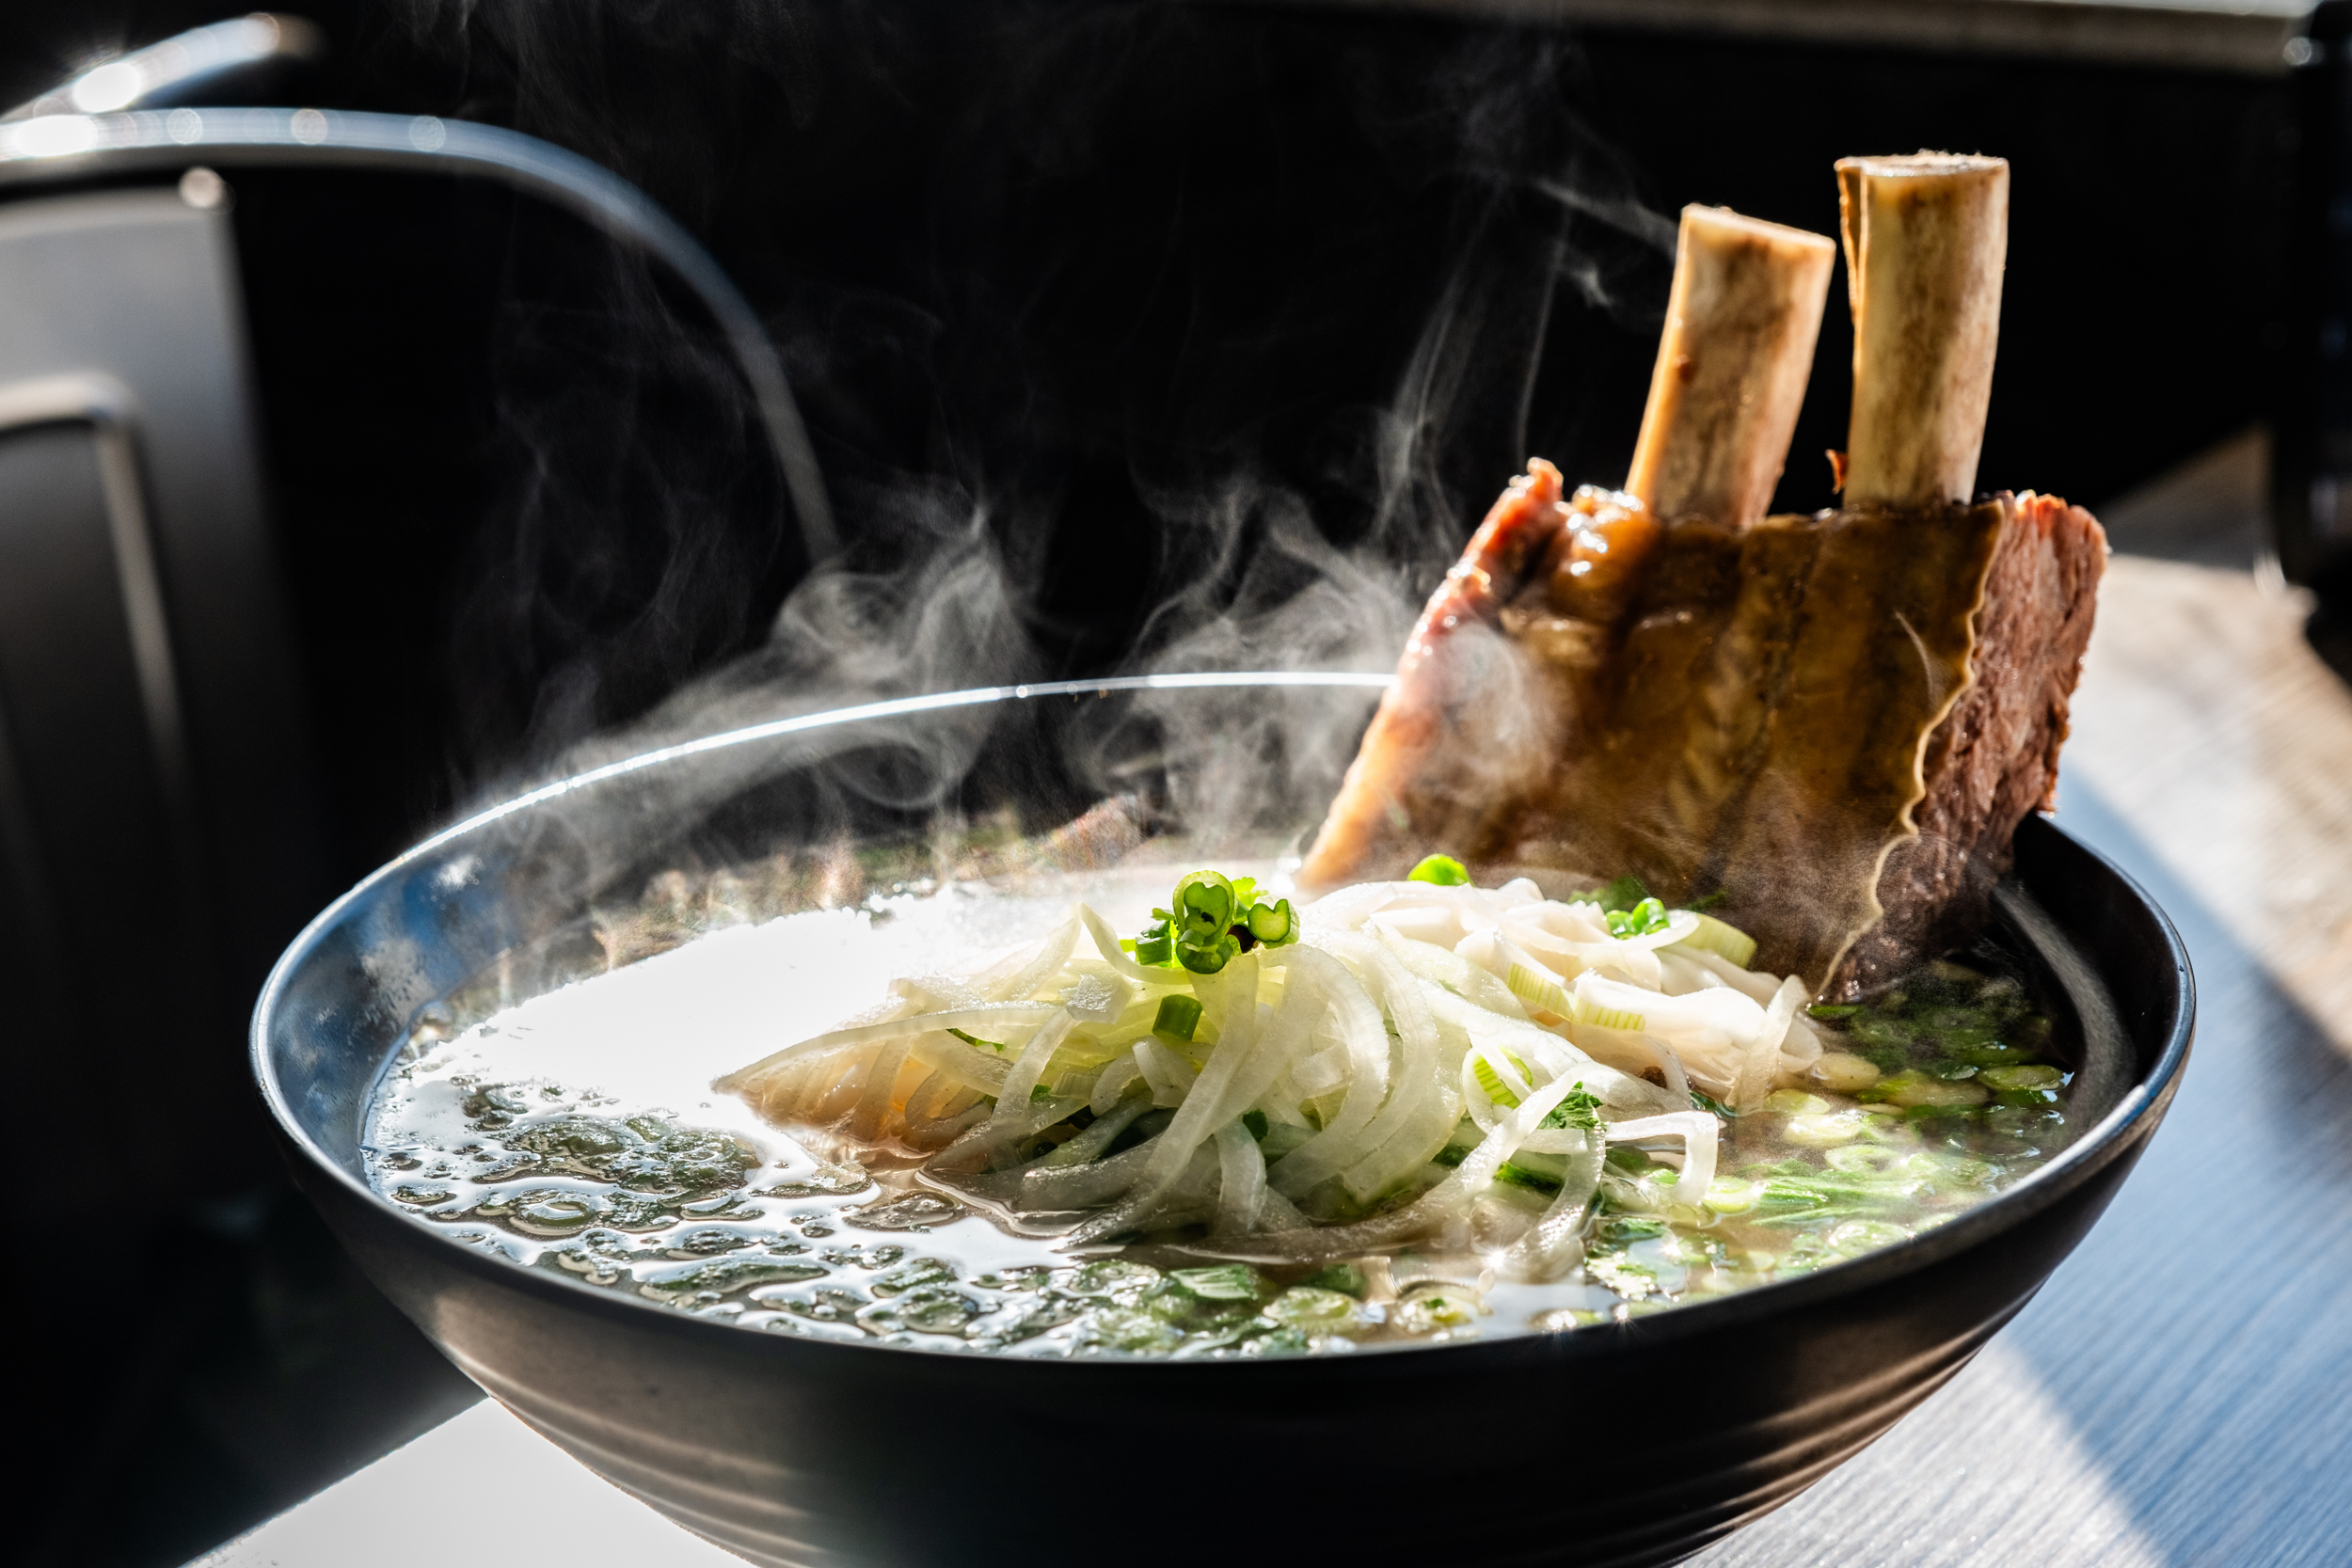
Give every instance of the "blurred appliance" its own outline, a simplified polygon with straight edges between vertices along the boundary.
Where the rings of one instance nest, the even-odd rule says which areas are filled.
[[[150,1275],[200,1282],[205,1301],[149,1333],[150,1298],[119,1291],[74,1313],[24,1393],[59,1421],[29,1483],[45,1507],[28,1525],[28,1561],[103,1560],[235,1529],[441,1419],[472,1390],[370,1291],[308,1253],[271,1195],[281,1180],[244,1069],[245,1015],[271,960],[342,883],[333,785],[305,736],[362,699],[315,671],[295,612],[362,596],[373,586],[300,570],[289,535],[315,519],[273,520],[269,480],[317,467],[285,447],[335,423],[381,418],[383,365],[332,352],[348,316],[417,309],[320,263],[304,244],[338,222],[382,230],[408,211],[366,182],[501,186],[648,258],[709,318],[764,431],[809,560],[832,549],[824,495],[777,356],[755,314],[700,245],[632,185],[584,159],[508,131],[423,117],[191,104],[193,84],[258,64],[299,30],[246,18],[106,63],[0,119],[0,968],[33,1105],[19,1187],[31,1211],[106,1223]],[[265,455],[253,350],[274,325],[328,346],[305,396],[313,423],[270,421],[278,449]],[[230,185],[215,169],[288,171],[274,227],[241,258]],[[92,1513],[127,1468],[162,1469],[160,1519],[95,1524]],[[359,721],[376,752],[402,741],[373,708]],[[338,485],[370,484],[327,456]],[[287,267],[317,273],[286,297]]]
[[[158,1089],[123,1112],[136,1156],[92,1174],[61,1158],[40,1164],[86,1196],[92,1180],[121,1194],[188,1163],[200,1118],[246,1118],[238,1026],[247,998],[274,955],[325,898],[318,794],[303,740],[303,695],[265,523],[226,184],[208,166],[393,169],[488,178],[564,209],[660,261],[697,297],[728,344],[758,411],[812,562],[834,546],[824,491],[775,352],[753,311],[707,253],[633,186],[582,158],[511,132],[421,116],[184,107],[102,115],[48,114],[0,121],[0,187],[181,175],[178,189],[114,189],[18,201],[0,210],[0,957],[46,1033],[79,1032],[135,1066]],[[231,1187],[256,1178],[259,1140],[237,1140],[246,1156],[208,1164],[207,1177]],[[62,1094],[82,1066],[62,1053],[49,1058]],[[125,976],[125,941],[146,957]]]
[[[2312,12],[2308,41],[2296,54],[2296,103],[2300,133],[2290,256],[2291,276],[2285,344],[2278,375],[2271,505],[2280,564],[2289,580],[2313,587],[2329,602],[2352,598],[2352,2],[2327,0]]]
[[[242,1006],[219,977],[251,969],[299,918],[317,855],[315,797],[301,738],[300,699],[264,523],[233,242],[213,182],[190,181],[184,190],[117,190],[21,202],[0,212],[0,946],[13,995],[42,1035],[135,1050],[146,1091],[122,1106],[125,1155],[95,1172],[42,1161],[45,1202],[157,1180],[185,1158],[174,1126],[235,1111],[236,1037],[219,1026]],[[43,1088],[64,1098],[87,1062],[56,1051],[31,1053]]]

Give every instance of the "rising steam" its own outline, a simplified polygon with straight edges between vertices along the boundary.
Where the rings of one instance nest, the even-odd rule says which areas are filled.
[[[1446,31],[1431,52],[1374,48],[1362,24],[1177,7],[995,6],[911,17],[889,6],[556,6],[519,0],[406,0],[409,31],[465,72],[467,111],[569,144],[637,179],[687,221],[717,233],[722,258],[771,312],[850,544],[843,556],[799,576],[778,498],[746,436],[753,425],[704,331],[628,262],[606,262],[567,306],[518,297],[509,313],[501,405],[517,476],[463,622],[458,664],[479,687],[462,778],[476,795],[691,736],[880,697],[1018,681],[1170,669],[1390,669],[1418,608],[1492,495],[1531,452],[1601,451],[1594,477],[1614,480],[1625,458],[1609,407],[1638,408],[1639,391],[1560,368],[1561,345],[1600,332],[1647,338],[1662,301],[1673,228],[1643,203],[1626,164],[1578,113],[1577,56],[1556,35]],[[1319,65],[1312,91],[1395,196],[1442,216],[1433,261],[1353,324],[1316,320],[1323,280],[1359,262],[1340,242],[1378,216],[1333,210],[1334,253],[1311,265],[1264,257],[1266,303],[1216,309],[1205,297],[1182,182],[1146,249],[1090,250],[1086,210],[1040,211],[1036,190],[1120,192],[1120,172],[1190,168],[1160,140],[1217,134],[1184,119],[1202,84],[1247,76],[1265,55]],[[939,143],[882,205],[922,203],[930,255],[883,286],[765,250],[817,161],[856,154],[873,121],[946,85]],[[1053,291],[1120,294],[1140,343],[1169,312],[1199,319],[1128,368],[1072,338]],[[1361,391],[1299,416],[1261,384],[1334,343],[1362,347]],[[1039,250],[1040,226],[1067,229],[1062,248]],[[1236,726],[1282,721],[1237,710]]]

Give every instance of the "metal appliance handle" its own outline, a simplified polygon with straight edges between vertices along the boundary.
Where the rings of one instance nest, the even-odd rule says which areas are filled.
[[[0,122],[0,186],[195,166],[390,169],[486,178],[564,209],[614,238],[639,246],[667,266],[695,293],[724,336],[753,393],[813,566],[834,554],[839,541],[818,466],[773,343],[752,307],[707,251],[644,192],[612,171],[564,149],[504,128],[432,117],[321,109],[182,107],[100,115],[60,114]]]

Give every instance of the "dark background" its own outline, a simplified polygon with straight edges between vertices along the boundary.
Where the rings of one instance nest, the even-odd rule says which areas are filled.
[[[930,686],[1090,674],[1160,656],[1232,601],[1279,601],[1328,565],[1263,546],[1295,523],[1409,603],[1530,452],[1604,484],[1622,479],[1647,381],[1678,206],[1699,200],[1833,233],[1836,156],[1931,147],[2004,153],[2015,168],[2002,352],[1979,482],[2102,502],[2265,415],[2284,332],[2296,119],[2287,79],[1542,29],[1315,8],[894,3],[834,7],[343,0],[307,8],[331,52],[230,97],[481,119],[549,137],[634,178],[708,244],[769,322],[793,375],[847,538],[846,594],[803,594],[792,639],[761,655],[759,700],[803,705],[927,612],[966,619],[952,663],[911,661],[892,678]],[[407,176],[244,171],[230,175],[284,587],[296,622],[332,851],[314,868],[313,906],[436,824],[763,644],[807,565],[729,364],[702,321],[641,264],[569,221],[483,186]],[[12,1402],[43,1433],[19,1472],[34,1562],[171,1563],[203,1549],[440,1419],[471,1391],[359,1281],[283,1182],[243,1076],[237,1028],[255,974],[228,977],[238,1013],[191,1023],[220,1066],[201,1178],[168,1196],[126,1191],[102,1157],[75,1176],[92,1215],[113,1211],[130,1273],[39,1309]],[[231,13],[216,7],[18,2],[0,20],[0,104],[34,97],[102,53]],[[1851,379],[1841,277],[1779,505],[1824,506]]]

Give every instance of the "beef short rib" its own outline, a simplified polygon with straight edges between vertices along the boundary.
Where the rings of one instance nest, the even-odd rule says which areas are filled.
[[[2025,813],[2048,806],[2105,555],[2104,533],[2089,513],[2049,497],[2002,495],[1974,505],[1859,509],[1725,528],[1695,516],[1660,526],[1630,498],[1588,488],[1564,499],[1557,471],[1539,462],[1502,497],[1427,609],[1300,877],[1310,886],[1399,874],[1422,853],[1443,849],[1485,867],[1640,876],[1671,903],[1723,893],[1723,914],[1759,937],[1758,968],[1801,974],[1830,996],[1858,995],[1977,928]]]

